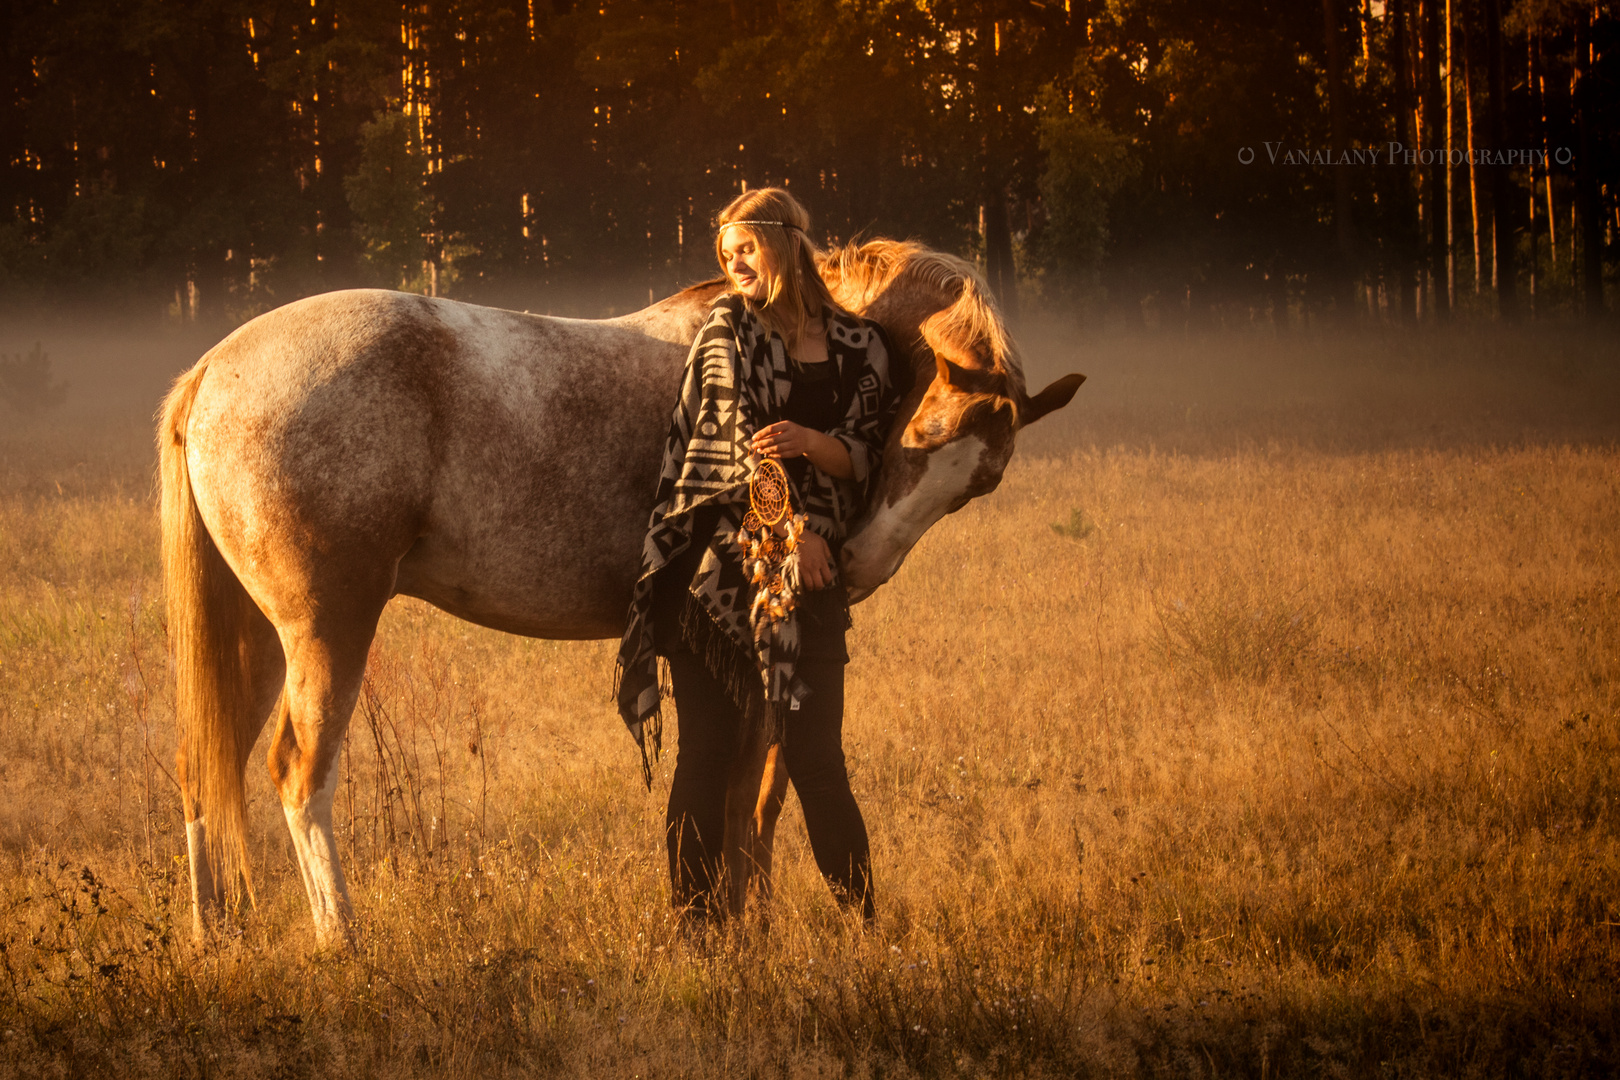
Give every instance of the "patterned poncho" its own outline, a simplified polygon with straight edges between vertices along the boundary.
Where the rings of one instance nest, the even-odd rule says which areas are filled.
[[[753,593],[735,537],[749,506],[748,483],[760,459],[749,448],[754,433],[777,420],[793,386],[785,345],[738,294],[726,293],[716,301],[689,354],[668,436],[637,582],[618,659],[617,708],[642,750],[644,778],[650,783],[650,763],[661,745],[661,717],[652,603],[654,575],[692,544],[694,511],[711,505],[720,520],[688,586],[688,615],[683,619],[682,634],[726,686],[745,715],[760,723],[775,708],[790,707],[806,693],[794,670],[798,654],[797,621],[791,614],[767,633],[750,623]],[[829,433],[848,448],[854,476],[840,481],[810,467],[806,484],[791,493],[794,511],[808,515],[808,526],[837,547],[855,515],[864,507],[867,482],[877,471],[892,401],[887,351],[877,325],[837,312],[828,317],[828,361],[837,365],[839,400],[849,402],[842,424]],[[737,656],[751,661],[739,675]]]

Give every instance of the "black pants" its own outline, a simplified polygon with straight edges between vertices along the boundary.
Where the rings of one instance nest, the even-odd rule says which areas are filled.
[[[672,649],[669,656],[678,720],[678,751],[666,822],[673,896],[676,904],[699,914],[720,913],[726,903],[716,888],[721,880],[725,798],[729,769],[737,753],[742,716],[735,703],[698,658],[686,649]],[[813,692],[800,709],[789,713],[780,756],[799,798],[816,864],[841,902],[859,907],[869,919],[873,912],[869,843],[864,821],[850,787],[841,742],[844,693],[843,659],[801,659],[796,670]]]

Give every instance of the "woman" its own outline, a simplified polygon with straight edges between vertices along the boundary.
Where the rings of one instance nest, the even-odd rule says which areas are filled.
[[[878,327],[838,309],[816,268],[807,212],[786,190],[765,187],[738,197],[720,214],[715,249],[730,289],[717,299],[689,355],[668,438],[639,577],[619,658],[618,708],[639,739],[648,721],[657,746],[659,707],[656,655],[667,656],[680,727],[677,759],[666,822],[674,904],[698,916],[724,913],[719,891],[727,775],[745,723],[776,721],[782,734],[781,759],[799,796],[816,862],[840,900],[871,916],[873,900],[867,832],[848,780],[841,743],[848,604],[837,574],[837,556],[849,525],[863,507],[867,479],[875,474],[892,404],[887,350]],[[766,458],[780,461],[788,476],[792,514],[774,529],[784,542],[798,517],[797,551],[784,575],[788,604],[759,605],[738,537],[750,505],[750,480]]]

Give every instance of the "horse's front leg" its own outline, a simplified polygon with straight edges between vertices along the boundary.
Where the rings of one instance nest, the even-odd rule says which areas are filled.
[[[770,745],[765,762],[753,818],[753,866],[760,879],[757,891],[763,905],[769,903],[772,893],[773,851],[775,830],[784,804],[788,785],[788,777],[779,741]]]
[[[723,846],[723,858],[726,872],[727,910],[732,917],[739,917],[744,913],[756,851],[755,814],[771,741],[767,724],[755,723],[745,718],[740,745],[728,778],[725,806],[725,832]]]

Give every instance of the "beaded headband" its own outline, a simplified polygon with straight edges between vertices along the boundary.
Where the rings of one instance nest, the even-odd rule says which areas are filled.
[[[764,220],[735,220],[724,223],[721,227],[723,229],[735,225],[747,225],[752,226],[769,225],[793,229],[798,229],[798,227],[782,221]]]

